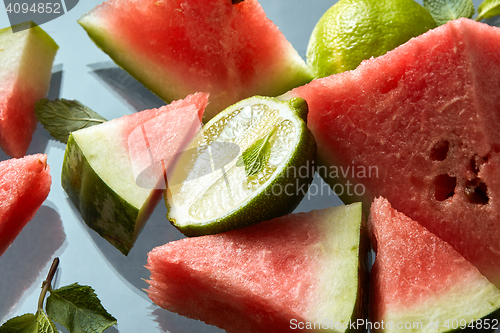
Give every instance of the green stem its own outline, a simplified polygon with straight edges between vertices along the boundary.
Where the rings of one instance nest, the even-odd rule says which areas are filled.
[[[37,311],[39,311],[43,309],[43,304],[45,297],[46,293],[50,290],[52,281],[58,266],[59,262],[59,258],[55,257],[53,261],[50,269],[46,279],[42,284],[42,290],[40,296],[39,295],[38,307]]]
[[[478,22],[479,22],[484,18],[482,16],[478,15],[474,20]]]

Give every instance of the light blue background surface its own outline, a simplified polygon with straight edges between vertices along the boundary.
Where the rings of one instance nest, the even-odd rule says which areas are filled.
[[[118,325],[105,331],[122,333],[153,332],[190,333],[195,332],[222,332],[216,328],[175,315],[159,308],[150,301],[142,289],[148,287],[144,281],[149,275],[145,268],[147,253],[154,247],[183,236],[165,219],[166,209],[162,203],[158,206],[128,257],[124,256],[87,227],[69,201],[60,184],[61,169],[65,145],[51,139],[50,135],[39,125],[28,153],[46,152],[53,182],[49,197],[8,251],[0,259],[0,323],[14,316],[35,311],[41,285],[46,275],[53,257],[58,256],[61,261],[54,286],[59,287],[75,282],[93,287],[107,310],[118,319]],[[60,46],[55,61],[53,81],[49,98],[59,97],[79,100],[108,119],[112,119],[144,109],[160,106],[162,102],[122,71],[91,41],[76,20],[102,1],[81,0],[74,9],[62,16],[41,26]],[[287,38],[304,58],[309,37],[316,22],[326,10],[337,1],[320,0],[262,0],[261,3],[269,18],[278,25]],[[316,179],[315,184],[323,193],[307,199],[298,207],[297,211],[306,211],[340,204],[339,200]],[[0,4],[0,27],[7,27],[9,23],[4,7]],[[6,155],[0,152],[0,160],[8,159]],[[476,9],[480,2],[474,0]]]

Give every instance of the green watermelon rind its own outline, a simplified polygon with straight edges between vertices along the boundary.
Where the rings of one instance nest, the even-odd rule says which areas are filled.
[[[153,207],[149,207],[148,202],[142,207],[136,207],[124,199],[105,183],[93,169],[72,134],[70,134],[63,162],[61,181],[61,185],[68,195],[71,201],[80,213],[85,223],[124,254],[128,254],[151,212]],[[107,221],[110,223],[98,223],[103,216],[97,209],[101,206],[101,211],[112,211],[113,219]],[[152,191],[157,192],[161,195],[161,191]]]
[[[199,224],[181,225],[170,215],[171,207],[171,195],[167,189],[164,196],[167,213],[167,219],[180,231],[188,237],[214,234],[232,230],[292,213],[303,198],[312,181],[314,174],[314,163],[316,159],[316,142],[305,121],[308,113],[303,108],[307,106],[302,98],[292,99],[290,103],[279,101],[271,97],[255,96],[244,100],[228,108],[221,113],[231,113],[235,109],[252,102],[254,100],[267,100],[273,103],[288,103],[297,113],[300,119],[300,126],[297,131],[301,137],[293,149],[299,146],[303,148],[294,151],[286,163],[295,166],[298,170],[302,167],[308,168],[307,177],[294,177],[292,173],[288,174],[286,166],[275,176],[275,180],[266,185],[266,188],[246,203],[244,207],[237,211],[233,211],[214,220],[208,224]],[[290,183],[295,184],[294,189],[303,188],[305,193],[293,196],[282,195],[275,196],[268,192],[274,186],[285,186]],[[209,126],[218,118],[214,118],[204,126]],[[265,207],[273,207],[270,209],[263,209],[262,202],[266,202]]]
[[[495,327],[499,328],[500,326],[500,308],[491,313],[479,319],[474,322],[474,327],[477,327],[478,324],[484,325],[484,321],[486,320],[490,321],[490,325],[492,320],[498,320],[497,324]],[[461,329],[451,330],[444,333],[453,332],[462,332],[466,333],[471,332],[471,333],[476,332],[493,333],[497,331],[497,329],[496,328],[484,329],[474,329],[471,327],[466,327],[468,328]]]
[[[0,35],[6,33],[12,33],[12,28],[16,27],[20,29],[21,31],[27,29],[31,29],[31,33],[33,33],[43,41],[46,45],[54,50],[58,50],[60,48],[59,47],[55,41],[41,28],[33,22],[31,21],[25,21],[27,22],[20,23],[14,26],[1,29],[0,30]]]
[[[370,245],[370,241],[367,230],[366,221],[362,212],[362,203],[354,203],[350,205],[359,204],[360,206],[361,215],[360,236],[358,254],[358,288],[355,306],[351,320],[351,322],[357,322],[357,320],[361,319],[366,322],[368,319],[369,286],[370,277],[369,274]],[[346,331],[346,333],[364,333],[368,332],[366,325],[362,325],[359,329],[352,329],[349,327]]]

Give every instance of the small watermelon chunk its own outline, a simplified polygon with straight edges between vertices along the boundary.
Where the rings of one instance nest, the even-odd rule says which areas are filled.
[[[375,331],[382,332],[448,332],[460,327],[464,328],[476,326],[478,331],[489,332],[495,331],[493,318],[500,318],[500,290],[483,276],[476,268],[449,245],[415,221],[392,208],[389,202],[383,198],[377,198],[372,205],[369,224],[377,257],[370,273],[370,310],[372,323],[385,323],[385,327]],[[486,321],[473,323],[478,320],[491,315],[488,325],[490,329],[486,327]]]
[[[11,159],[0,162],[0,256],[4,253],[24,227],[33,217],[48,195],[50,190],[51,182],[50,170],[47,164],[47,157],[44,153],[43,154],[29,155],[19,159]]]
[[[314,331],[329,332],[344,332],[352,319],[364,318],[364,276],[367,271],[363,261],[366,253],[366,243],[360,232],[362,219],[361,204],[357,204],[289,215],[264,222],[248,227],[220,234],[182,239],[153,249],[148,255],[147,268],[151,271],[150,286],[147,291],[150,298],[161,307],[188,317],[202,320],[207,323],[235,333],[288,332],[296,329],[300,331],[307,327],[314,327]]]
[[[362,200],[368,208],[376,195],[386,197],[396,209],[422,224],[430,231],[449,243],[495,285],[500,288],[500,130],[500,29],[464,18],[450,22],[415,38],[382,56],[362,63],[356,70],[316,80],[291,92],[287,97],[303,97],[309,105],[308,125],[315,137],[318,147],[318,158],[322,166],[318,170],[345,202]]]
[[[172,162],[172,157],[176,155],[199,129],[203,112],[208,102],[208,93],[198,93],[157,109],[147,110],[106,122],[102,124],[72,132],[69,136],[64,158],[62,172],[62,186],[88,226],[97,232],[125,255],[129,253],[148,218],[161,198],[166,185],[166,171]]]
[[[20,158],[26,154],[38,121],[35,114],[35,102],[45,97],[48,91],[50,82],[52,65],[58,46],[47,33],[30,21],[17,25],[21,31],[14,33],[11,27],[0,30],[0,146],[4,152],[12,157]]]
[[[211,102],[205,113],[205,120],[211,119],[214,115],[242,99],[256,95],[277,96],[292,88],[309,82],[313,77],[312,72],[277,27],[268,19],[257,0],[246,0],[234,6],[229,0],[184,0],[180,1],[166,0],[110,0],[97,7],[78,20],[95,43],[119,65],[161,98],[168,102],[198,91],[210,92]]]

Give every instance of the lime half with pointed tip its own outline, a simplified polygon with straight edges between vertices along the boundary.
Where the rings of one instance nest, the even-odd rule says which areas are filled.
[[[313,135],[306,126],[307,106],[305,100],[298,98],[287,101],[282,101],[269,97],[254,96],[230,106],[206,124],[194,139],[186,151],[180,156],[176,165],[167,175],[168,187],[165,193],[165,202],[168,209],[167,219],[186,236],[197,236],[223,232],[247,226],[292,212],[306,194],[313,177],[316,154],[316,145]]]

